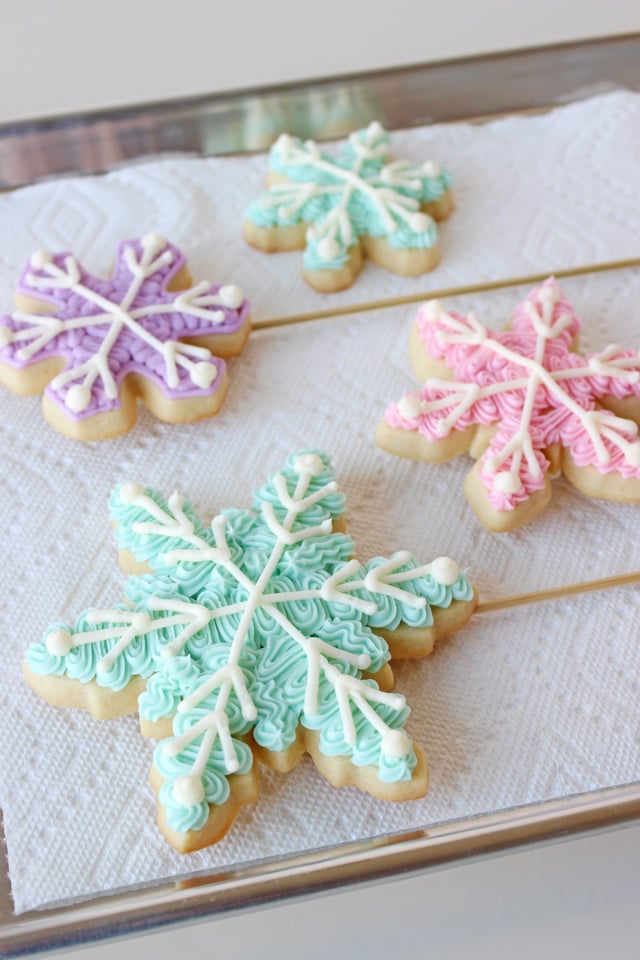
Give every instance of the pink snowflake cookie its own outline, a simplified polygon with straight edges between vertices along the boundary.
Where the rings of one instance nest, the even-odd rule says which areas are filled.
[[[471,312],[467,317],[447,312],[437,300],[426,303],[419,312],[409,340],[413,370],[426,381],[421,389],[390,405],[377,429],[376,440],[382,448],[398,455],[438,463],[467,451],[478,460],[466,480],[465,493],[477,517],[492,531],[512,530],[544,510],[551,497],[550,475],[562,471],[572,484],[588,496],[628,502],[640,501],[640,445],[637,424],[640,420],[640,353],[613,345],[596,354],[581,356],[575,350],[581,323],[553,277],[531,292],[516,309],[510,328],[496,333],[485,328]]]
[[[240,352],[250,332],[249,305],[237,285],[192,284],[184,255],[160,236],[152,233],[118,246],[111,278],[102,280],[87,273],[72,254],[39,252],[30,257],[16,290],[16,311],[0,319],[0,382],[19,395],[43,392],[44,415],[54,427],[72,438],[87,440],[103,439],[127,432],[135,423],[138,397],[159,418],[172,423],[193,420],[217,413],[228,387],[224,358]]]

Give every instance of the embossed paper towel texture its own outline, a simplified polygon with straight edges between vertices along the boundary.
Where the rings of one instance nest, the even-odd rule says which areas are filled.
[[[118,480],[136,479],[167,491],[177,488],[191,497],[204,515],[250,502],[250,490],[300,446],[321,446],[330,452],[347,501],[349,529],[362,559],[406,547],[425,560],[447,552],[467,566],[485,596],[519,592],[637,569],[640,563],[639,508],[586,500],[560,479],[551,507],[537,522],[503,538],[490,535],[473,518],[461,492],[468,458],[434,468],[392,458],[373,447],[372,432],[385,404],[412,384],[404,341],[414,310],[409,308],[256,333],[242,356],[231,362],[231,392],[219,417],[177,429],[160,424],[144,411],[132,435],[101,445],[79,445],[53,432],[42,420],[39,400],[2,393],[4,601],[0,612],[5,659],[0,696],[0,788],[15,906],[18,911],[128,885],[333,844],[637,779],[640,774],[637,644],[640,598],[632,588],[478,617],[426,662],[399,665],[396,682],[413,706],[409,729],[426,748],[433,771],[429,797],[399,807],[327,786],[307,760],[287,777],[262,771],[262,798],[241,814],[226,839],[209,850],[181,858],[156,831],[154,801],[146,781],[153,746],[140,737],[133,717],[101,724],[78,712],[59,711],[35,699],[19,673],[22,651],[54,619],[71,619],[85,606],[119,601],[123,584],[107,519],[107,497]],[[439,286],[636,254],[640,251],[640,98],[621,92],[534,118],[518,118],[476,127],[459,124],[393,135],[397,156],[434,156],[451,167],[456,180],[457,212],[443,228],[443,264],[428,281]],[[195,276],[240,283],[253,298],[256,317],[305,311],[327,303],[298,280],[299,254],[268,256],[246,249],[239,237],[240,213],[263,183],[265,159],[171,159],[121,170],[106,177],[53,181],[0,198],[0,275],[4,310],[22,262],[34,248],[74,249],[91,270],[106,271],[115,242],[153,228],[185,248]],[[584,347],[595,350],[612,340],[636,346],[640,273],[629,271],[564,282],[585,322]],[[331,304],[425,288],[425,280],[401,280],[370,266],[352,289]],[[474,310],[490,325],[503,325],[522,290],[505,290],[481,297],[459,298],[454,307]]]
[[[323,296],[313,292],[300,280],[301,253],[268,255],[246,247],[240,235],[243,211],[265,186],[267,163],[265,155],[227,159],[171,159],[132,166],[103,177],[63,179],[2,197],[0,248],[1,289],[9,289],[25,258],[37,248],[72,249],[92,271],[106,271],[116,243],[153,228],[187,249],[197,277],[217,276],[224,282],[240,281],[254,300],[256,319],[423,290],[636,255],[640,245],[639,147],[640,103],[637,95],[622,92],[578,103],[539,117],[516,117],[478,126],[458,123],[402,132],[392,135],[393,155],[417,163],[430,158],[448,166],[453,176],[457,210],[441,227],[442,262],[437,271],[425,277],[399,279],[369,264],[363,277],[347,292]]]

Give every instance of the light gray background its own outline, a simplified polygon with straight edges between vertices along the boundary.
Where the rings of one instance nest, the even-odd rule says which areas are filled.
[[[0,0],[4,41],[0,61],[0,122],[67,112],[234,89],[397,66],[466,55],[638,31],[640,27],[640,7],[636,0],[585,1],[581,0],[400,0],[376,4],[363,0],[327,0],[303,4],[290,0],[235,0],[228,4],[206,0],[110,0],[105,5],[85,0],[30,0]]]

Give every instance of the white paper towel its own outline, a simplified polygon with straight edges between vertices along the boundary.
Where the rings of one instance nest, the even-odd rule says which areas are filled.
[[[184,428],[160,424],[143,410],[131,435],[102,444],[78,444],[57,434],[43,422],[39,399],[0,395],[3,462],[2,514],[4,599],[0,615],[5,656],[0,698],[0,789],[15,911],[205,869],[253,861],[634,780],[640,777],[638,721],[640,595],[632,588],[479,616],[426,661],[397,666],[397,684],[413,706],[409,730],[427,751],[433,775],[426,799],[396,807],[351,789],[336,791],[325,783],[307,759],[287,777],[262,770],[260,800],[242,811],[228,836],[213,848],[184,857],[171,850],[155,828],[155,804],[146,780],[153,746],[139,735],[135,718],[100,723],[78,712],[57,710],[36,699],[19,672],[22,652],[52,620],[71,619],[84,607],[120,601],[123,585],[108,523],[107,498],[115,482],[128,479],[187,494],[207,517],[225,506],[248,506],[251,490],[298,448],[318,445],[330,453],[347,502],[349,528],[361,559],[406,547],[425,560],[447,552],[468,568],[486,598],[640,569],[640,508],[589,501],[559,479],[549,511],[534,523],[499,538],[486,532],[473,517],[461,493],[468,457],[435,468],[400,460],[375,449],[371,436],[385,405],[412,383],[404,342],[414,310],[397,309],[258,332],[230,367],[231,391],[219,416]],[[25,259],[35,248],[73,249],[89,269],[106,272],[116,242],[155,229],[186,250],[196,278],[239,283],[253,299],[255,317],[279,316],[347,302],[640,254],[640,97],[622,91],[536,117],[507,119],[480,126],[453,124],[394,134],[394,153],[416,161],[430,155],[452,168],[458,209],[442,229],[444,263],[428,278],[403,280],[370,265],[351,290],[331,298],[315,294],[299,278],[300,254],[264,255],[246,248],[240,238],[240,214],[263,185],[265,157],[204,160],[176,158],[138,165],[101,177],[58,180],[0,197],[0,309],[11,309],[11,291]],[[584,347],[594,350],[613,340],[636,347],[640,272],[631,270],[564,282],[585,324]],[[496,327],[504,325],[522,289],[452,300]]]

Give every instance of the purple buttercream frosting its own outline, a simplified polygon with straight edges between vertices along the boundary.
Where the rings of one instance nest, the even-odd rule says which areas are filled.
[[[237,287],[200,283],[186,290],[171,291],[166,288],[187,261],[181,251],[154,234],[118,245],[111,279],[99,279],[87,273],[71,253],[35,254],[24,268],[17,289],[18,294],[50,303],[53,311],[35,314],[17,311],[0,319],[0,361],[19,371],[52,358],[63,358],[65,365],[46,388],[46,395],[71,419],[80,420],[121,407],[119,385],[128,374],[135,374],[155,384],[169,400],[213,395],[219,388],[225,363],[202,347],[185,344],[203,337],[233,335],[247,323],[249,304]]]

